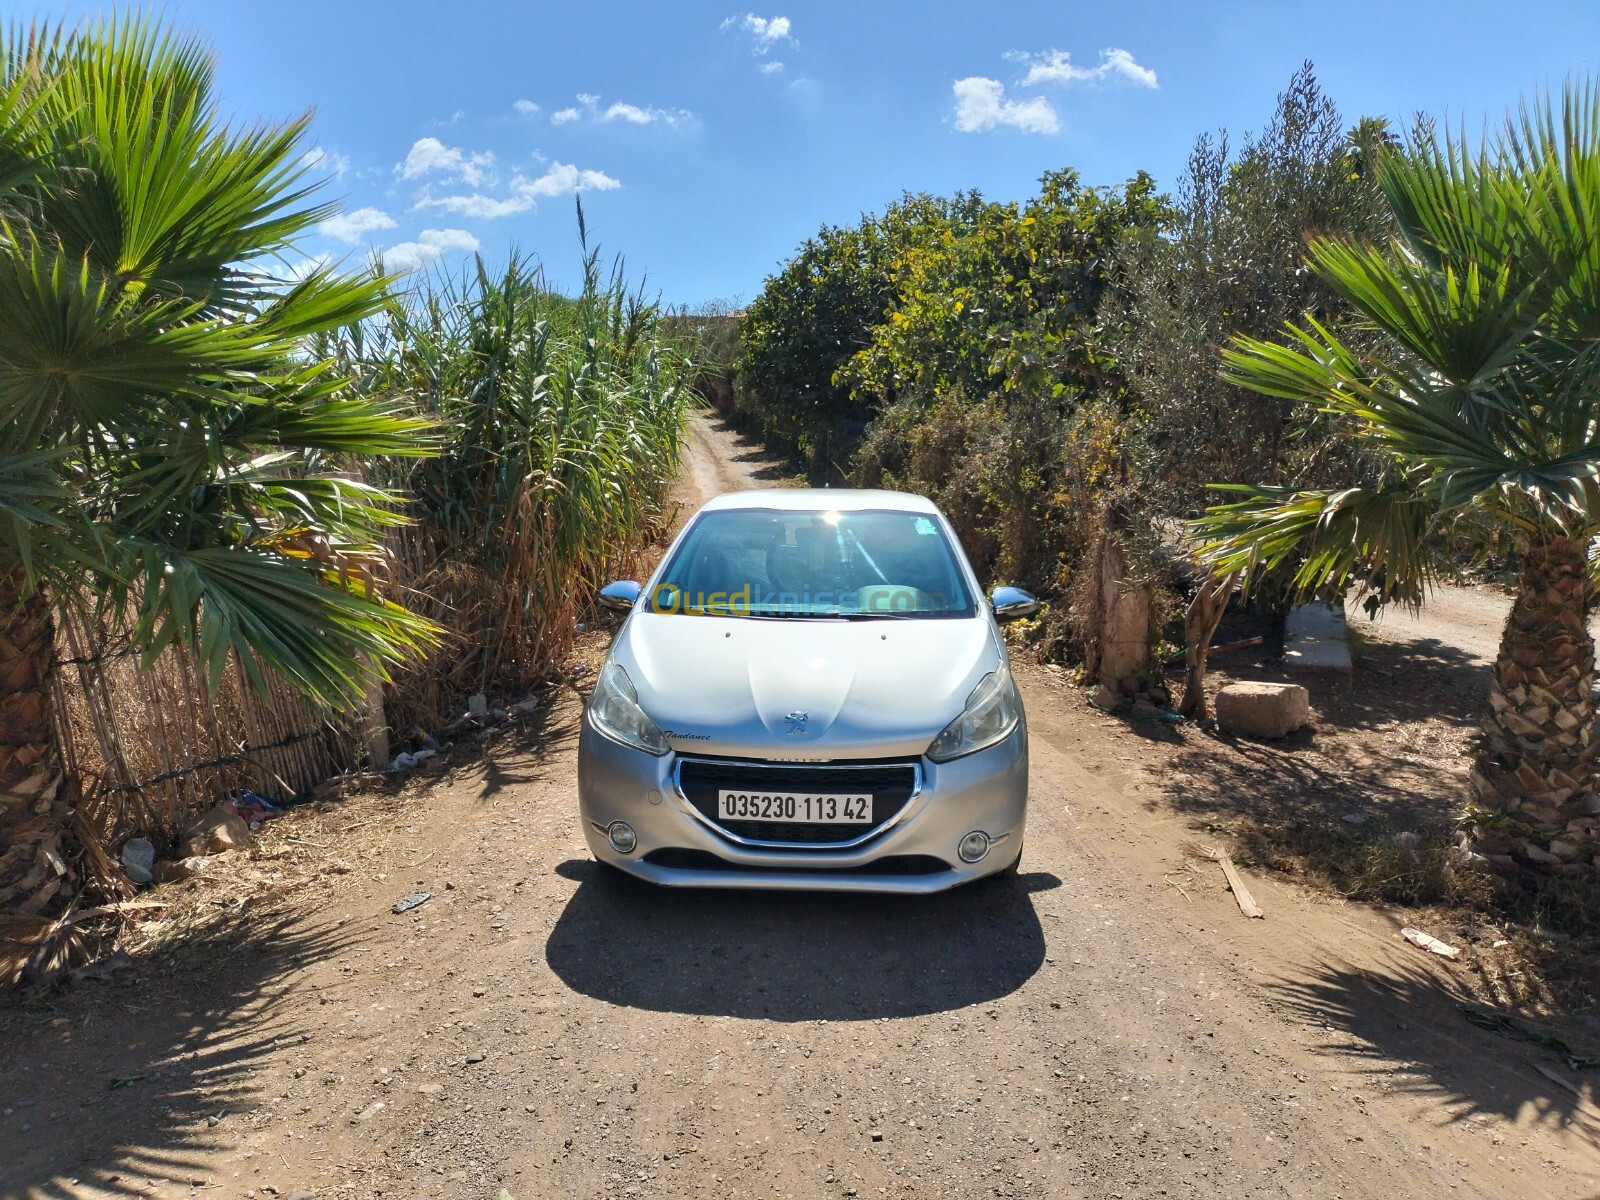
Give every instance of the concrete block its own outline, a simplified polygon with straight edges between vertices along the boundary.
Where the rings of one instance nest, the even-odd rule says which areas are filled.
[[[1255,738],[1272,739],[1282,738],[1304,726],[1309,721],[1309,693],[1302,685],[1261,682],[1237,682],[1222,686],[1215,698],[1216,717],[1221,727],[1228,732]]]
[[[1339,676],[1348,681],[1353,669],[1345,614],[1343,609],[1320,603],[1295,606],[1288,614],[1285,633],[1285,666],[1295,670]]]

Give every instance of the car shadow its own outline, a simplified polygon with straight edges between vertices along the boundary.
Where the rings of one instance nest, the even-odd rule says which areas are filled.
[[[617,1005],[657,1011],[784,1021],[853,1020],[924,1015],[994,1000],[1018,989],[1040,968],[1046,943],[1031,895],[1061,885],[1055,876],[1040,872],[993,879],[927,897],[795,892],[740,892],[656,887],[587,860],[561,863],[557,872],[580,883],[546,942],[546,961],[561,981],[582,994]]]

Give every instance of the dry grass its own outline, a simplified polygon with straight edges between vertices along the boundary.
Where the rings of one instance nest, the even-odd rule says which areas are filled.
[[[262,827],[249,847],[210,858],[209,867],[182,882],[158,886],[152,894],[167,907],[131,915],[116,946],[134,959],[156,956],[168,948],[216,937],[239,922],[260,920],[263,915],[291,904],[299,912],[313,911],[375,879],[394,879],[398,895],[411,890],[412,870],[425,862],[431,852],[411,841],[406,817],[436,776],[425,772],[401,784],[376,776],[353,776],[348,794],[300,805]]]
[[[1254,816],[1227,826],[1240,866],[1268,870],[1355,902],[1395,906],[1408,910],[1406,920],[1463,949],[1462,964],[1475,974],[1486,999],[1516,1012],[1553,1014],[1591,1008],[1600,996],[1595,964],[1600,961],[1600,883],[1591,880],[1532,875],[1511,885],[1455,863],[1456,832],[1450,824],[1404,830],[1379,820],[1354,828],[1342,822],[1273,822]]]
[[[1479,872],[1460,869],[1451,862],[1456,838],[1451,826],[1399,829],[1379,820],[1355,828],[1343,823],[1301,821],[1275,827],[1246,821],[1234,829],[1243,856],[1273,870],[1293,874],[1308,882],[1352,900],[1410,905],[1486,905],[1495,891]]]

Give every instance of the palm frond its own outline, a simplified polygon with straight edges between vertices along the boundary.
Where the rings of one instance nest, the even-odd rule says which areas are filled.
[[[1211,507],[1191,526],[1202,556],[1222,575],[1240,570],[1247,578],[1259,567],[1272,571],[1293,563],[1288,590],[1295,599],[1342,593],[1352,581],[1382,601],[1419,606],[1438,569],[1429,542],[1437,520],[1437,506],[1416,492],[1409,479],[1381,487],[1315,491],[1219,484],[1219,489],[1245,498]]]
[[[1401,154],[1383,155],[1380,175],[1401,235],[1383,248],[1334,237],[1312,240],[1308,264],[1360,314],[1359,329],[1332,331],[1308,318],[1276,342],[1237,337],[1224,355],[1225,376],[1243,387],[1346,415],[1360,438],[1380,447],[1399,464],[1416,496],[1442,515],[1478,509],[1523,530],[1580,538],[1600,527],[1600,221],[1600,89],[1569,85],[1559,112],[1545,99],[1526,106],[1495,142],[1474,146],[1464,137],[1424,127]],[[1333,515],[1360,512],[1348,498],[1324,511],[1318,504],[1261,495],[1224,509],[1234,554],[1257,520],[1264,543],[1282,548],[1289,529],[1317,539],[1340,524]],[[1324,548],[1311,569],[1329,566]]]
[[[1432,270],[1407,254],[1405,246],[1392,246],[1387,250],[1321,237],[1310,241],[1307,263],[1376,328],[1387,334],[1469,403],[1479,396],[1491,397],[1496,379],[1530,352],[1527,341],[1539,322],[1539,311],[1530,304],[1536,284],[1530,282],[1514,293],[1510,265],[1470,260],[1461,271],[1450,263]]]
[[[48,26],[7,30],[0,45],[0,565],[21,564],[34,584],[63,599],[88,589],[112,609],[138,609],[137,634],[152,655],[176,641],[199,648],[212,677],[234,656],[259,680],[262,663],[321,701],[340,704],[362,693],[366,675],[427,645],[436,627],[382,599],[386,563],[376,545],[403,519],[393,494],[360,479],[349,461],[357,456],[421,457],[437,451],[438,438],[402,396],[359,396],[348,372],[307,353],[309,343],[390,308],[389,280],[370,272],[349,277],[323,269],[284,287],[259,269],[333,210],[312,198],[301,149],[308,119],[236,128],[217,116],[210,51],[148,18],[127,15],[72,30]]]
[[[413,658],[438,640],[436,625],[390,602],[373,598],[363,578],[329,569],[313,560],[247,548],[201,549],[177,555],[148,544],[126,548],[142,565],[136,636],[149,660],[174,641],[193,646],[213,686],[234,656],[259,685],[264,664],[305,694],[333,707],[348,707],[358,702],[368,684],[372,665]]]

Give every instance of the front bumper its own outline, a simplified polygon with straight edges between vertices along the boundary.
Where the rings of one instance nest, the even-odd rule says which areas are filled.
[[[934,893],[1011,867],[1021,851],[1026,815],[1028,758],[1025,722],[998,745],[944,764],[921,760],[921,789],[894,820],[863,843],[847,849],[802,847],[782,848],[742,846],[709,826],[675,787],[676,754],[655,757],[615,743],[595,732],[584,714],[579,746],[579,804],[586,841],[597,859],[650,882],[670,886],[759,889],[793,889],[912,894]],[[972,831],[984,831],[992,842],[987,856],[974,865],[962,862],[956,845]],[[626,855],[614,850],[604,831],[619,819],[633,828],[638,844]]]

